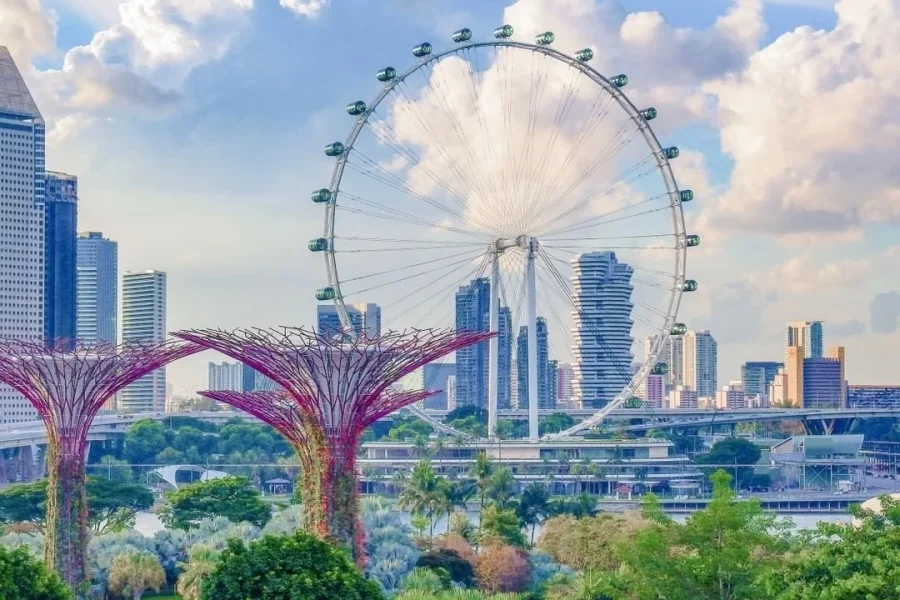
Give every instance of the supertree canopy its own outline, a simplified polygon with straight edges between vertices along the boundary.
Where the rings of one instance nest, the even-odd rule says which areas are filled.
[[[300,328],[254,329],[231,330],[201,330],[178,332],[176,336],[222,353],[240,361],[265,375],[282,388],[296,405],[297,417],[291,417],[291,423],[306,427],[305,444],[310,475],[303,485],[311,487],[303,503],[317,505],[307,511],[308,526],[352,551],[359,561],[362,557],[362,534],[357,517],[358,509],[356,457],[362,432],[379,418],[431,395],[428,391],[400,392],[389,389],[392,384],[418,368],[460,348],[486,340],[494,335],[488,332],[417,330],[390,332],[379,337],[333,338]],[[284,396],[268,395],[269,404],[284,405]]]
[[[201,346],[180,341],[129,343],[117,346],[101,342],[91,343],[60,341],[50,348],[43,343],[3,338],[0,342],[0,380],[25,396],[37,410],[45,424],[48,437],[47,468],[48,472],[46,533],[44,546],[45,560],[56,569],[69,585],[76,589],[86,580],[87,510],[85,488],[85,454],[87,433],[97,413],[116,392],[145,375],[175,360],[202,350]]]

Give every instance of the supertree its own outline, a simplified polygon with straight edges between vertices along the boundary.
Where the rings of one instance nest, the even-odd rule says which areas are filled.
[[[305,504],[315,503],[306,515],[313,521],[307,525],[352,552],[358,561],[362,560],[362,531],[358,524],[356,457],[362,432],[379,418],[428,396],[430,392],[396,392],[389,389],[392,384],[418,368],[460,348],[489,339],[494,333],[447,330],[412,330],[388,333],[377,337],[330,337],[302,328],[252,329],[229,331],[208,329],[178,332],[176,336],[217,351],[240,361],[268,377],[287,393],[298,408],[295,422],[306,426],[306,443],[309,460],[311,497],[303,499]],[[270,401],[277,402],[279,396],[269,396]]]
[[[47,465],[48,476],[44,551],[47,564],[55,568],[67,584],[76,589],[86,580],[87,516],[85,454],[87,433],[98,411],[120,389],[170,362],[202,350],[201,346],[180,341],[126,343],[118,346],[101,342],[83,342],[60,341],[49,347],[39,342],[3,338],[0,342],[0,380],[25,396],[35,408],[44,422],[48,436]]]

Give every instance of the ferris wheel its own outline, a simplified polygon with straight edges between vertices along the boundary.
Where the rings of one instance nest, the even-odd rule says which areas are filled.
[[[454,396],[458,405],[474,404],[488,408],[488,436],[493,435],[503,409],[528,410],[529,437],[537,440],[539,409],[553,409],[561,398],[580,408],[596,408],[594,415],[555,436],[567,436],[600,423],[610,411],[639,397],[641,384],[649,374],[665,374],[667,339],[687,329],[675,320],[683,292],[696,291],[698,282],[685,278],[686,251],[701,240],[685,232],[683,205],[694,199],[692,190],[679,190],[669,164],[679,156],[678,147],[661,145],[649,123],[659,115],[654,107],[637,108],[624,94],[627,75],[603,76],[589,65],[595,51],[588,47],[569,55],[553,48],[554,34],[546,31],[527,41],[515,39],[512,25],[495,28],[492,41],[475,41],[469,28],[452,34],[453,46],[437,53],[429,42],[411,48],[415,63],[403,71],[387,65],[375,73],[381,88],[371,101],[355,100],[345,107],[353,122],[347,136],[324,147],[335,162],[330,184],[311,193],[313,202],[324,206],[324,235],[309,242],[310,251],[324,254],[328,282],[315,293],[318,301],[332,301],[344,330],[358,329],[365,303],[380,305],[380,328],[434,327],[487,328],[500,334],[488,343],[456,353]],[[442,431],[454,431],[416,407],[412,411]]]

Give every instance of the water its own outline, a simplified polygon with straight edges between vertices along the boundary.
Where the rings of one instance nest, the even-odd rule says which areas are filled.
[[[852,516],[846,513],[806,514],[792,513],[780,515],[780,518],[792,520],[795,530],[810,529],[815,528],[819,522],[836,523],[849,523]],[[136,516],[136,520],[134,528],[137,532],[147,537],[151,537],[165,528],[157,515],[149,512],[139,512]],[[435,534],[443,534],[447,529],[446,517],[441,517],[435,523]],[[478,511],[468,511],[467,515],[476,527],[478,523]],[[672,519],[682,523],[689,515],[685,514],[675,514]],[[407,513],[401,513],[401,520],[408,524],[412,517]],[[540,525],[536,530],[536,536],[540,534]]]

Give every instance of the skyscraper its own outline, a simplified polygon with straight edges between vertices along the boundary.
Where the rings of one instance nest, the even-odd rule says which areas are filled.
[[[572,365],[567,363],[559,363],[557,366],[557,383],[556,400],[557,404],[563,404],[568,407],[571,402],[573,393],[573,379],[574,375]]]
[[[787,324],[784,335],[785,341],[785,362],[787,362],[787,349],[794,346],[800,346],[804,348],[805,352],[804,358],[823,358],[823,343],[824,339],[822,321],[805,321],[803,322],[792,322]]]
[[[831,349],[836,353],[832,357],[811,358],[804,359],[803,376],[803,401],[801,406],[805,408],[839,408],[846,406],[843,355],[843,347]]]
[[[801,345],[793,345],[786,348],[785,373],[783,395],[783,404],[799,408],[803,406],[805,375],[804,377],[805,348]]]
[[[717,344],[710,331],[697,331],[689,330],[683,337],[683,385],[697,392],[698,397],[707,398],[714,398],[717,391]]]
[[[592,252],[579,255],[572,260],[572,284],[574,308],[574,352],[574,397],[577,405],[587,408],[600,408],[609,402],[629,384],[631,378],[630,367],[633,359],[632,348],[631,294],[633,289],[631,282],[633,267],[618,261],[614,252]]]
[[[667,394],[666,375],[649,373],[642,382],[639,389],[639,395],[644,404],[650,408],[663,408],[666,403]]]
[[[744,394],[747,398],[767,396],[769,388],[779,369],[784,367],[784,363],[769,361],[752,361],[743,364],[741,370],[741,378]]]
[[[102,341],[116,345],[118,323],[117,316],[118,292],[118,247],[117,242],[104,238],[101,232],[79,233],[77,240],[76,301],[76,336],[79,340],[90,341]]]
[[[487,409],[489,341],[485,341],[456,351],[456,407],[471,405]],[[455,327],[460,330],[485,331],[489,330],[490,290],[489,280],[485,278],[478,278],[459,288],[455,297]]]
[[[511,312],[509,308],[500,305],[498,315],[498,366],[497,375],[498,379],[497,398],[498,409],[507,409],[512,408],[512,350],[513,344]]]
[[[77,220],[77,177],[68,174],[46,171],[44,235],[45,249],[44,264],[45,268],[44,285],[44,338],[49,345],[62,340],[72,343],[76,337],[76,242]]]
[[[345,306],[353,328],[354,334],[358,335],[364,333],[369,337],[378,337],[381,333],[381,308],[375,303],[358,303]],[[317,328],[320,333],[332,337],[340,333],[343,329],[336,307],[332,304],[319,304],[317,308]]]
[[[123,277],[122,288],[123,294],[122,313],[122,338],[124,343],[146,341],[162,341],[167,337],[166,318],[166,273],[159,271],[150,270],[141,272],[127,272]],[[166,386],[166,377],[165,368],[161,368],[145,376],[121,391],[118,397],[118,410],[130,412],[161,412],[165,410]]]
[[[220,363],[209,362],[208,367],[208,390],[242,391],[243,364],[238,362],[228,362],[224,361]]]
[[[448,380],[456,374],[456,366],[452,363],[428,363],[403,379],[403,389],[414,390],[426,389],[439,391],[439,393],[422,401],[423,408],[429,410],[448,410]]]
[[[556,373],[550,374],[549,350],[547,325],[544,318],[537,317],[537,365],[538,405],[539,409],[555,408],[555,385]],[[517,395],[519,408],[527,408],[528,402],[527,326],[522,325],[519,330],[517,338]],[[551,393],[550,383],[552,378],[554,393]]]
[[[667,373],[663,376],[665,384],[670,389],[682,384],[683,376],[683,337],[679,336],[669,335],[661,349],[657,363],[665,363],[668,367]],[[648,337],[645,341],[645,360],[649,359],[654,344],[658,334]]]
[[[271,391],[275,389],[276,385],[272,380],[243,363],[242,366],[241,391],[245,392],[262,391]]]
[[[7,48],[0,45],[0,210],[3,226],[0,230],[0,278],[3,288],[0,298],[0,336],[38,340],[44,338],[44,276],[45,268],[44,227],[45,175],[45,126],[41,115]],[[0,424],[37,419],[37,413],[26,399],[5,385],[0,385]]]

